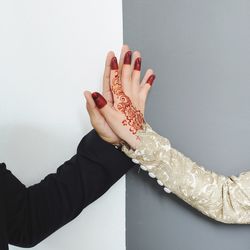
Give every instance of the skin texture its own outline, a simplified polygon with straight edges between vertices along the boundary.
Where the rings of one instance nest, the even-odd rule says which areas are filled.
[[[140,71],[138,65],[138,61],[141,66],[141,56],[138,51],[131,53],[127,45],[124,45],[121,52],[120,59],[118,64],[113,52],[108,53],[105,65],[103,85],[103,98],[107,101],[107,105],[102,100],[101,105],[95,102],[91,94],[89,91],[85,91],[84,94],[87,102],[86,104],[92,125],[103,139],[113,144],[122,142],[122,140],[127,142],[132,148],[136,148],[140,142],[135,134],[138,129],[141,129],[142,125],[145,121],[144,116],[145,105],[148,93],[151,87],[152,77],[150,81],[148,80],[153,73],[151,69],[147,70],[142,82],[140,79]],[[101,100],[98,96],[95,100]],[[130,52],[131,54],[131,60],[130,57]]]

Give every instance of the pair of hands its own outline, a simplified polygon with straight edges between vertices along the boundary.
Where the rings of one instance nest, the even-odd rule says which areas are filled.
[[[103,80],[103,88],[102,95],[97,92],[92,93],[88,91],[83,92],[86,99],[86,106],[90,119],[92,125],[102,139],[112,144],[120,144],[125,141],[131,148],[136,149],[140,143],[140,139],[136,134],[137,131],[143,129],[145,105],[148,94],[155,78],[152,70],[148,68],[142,81],[140,81],[141,69],[141,60],[140,53],[136,50],[133,54],[125,44],[122,48],[120,56],[119,65],[113,52],[109,52],[106,59]]]

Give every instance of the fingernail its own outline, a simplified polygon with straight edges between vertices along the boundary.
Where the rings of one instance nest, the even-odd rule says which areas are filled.
[[[141,69],[141,58],[139,57],[135,60],[134,69],[135,70],[136,70],[140,71]]]
[[[156,77],[153,73],[152,76],[151,74],[146,83],[150,84],[152,86],[153,83]]]
[[[118,68],[117,58],[115,57],[114,56],[111,60],[111,64],[109,65],[111,65],[111,69],[113,70],[117,70]]]
[[[125,54],[124,59],[124,64],[129,64],[130,66],[131,62],[132,52],[131,51],[127,51]]]
[[[99,109],[103,108],[107,103],[105,99],[102,95],[97,92],[93,92],[95,93],[92,93],[92,98],[93,98],[96,105]]]

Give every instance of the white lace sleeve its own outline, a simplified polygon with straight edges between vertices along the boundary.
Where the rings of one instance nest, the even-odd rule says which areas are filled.
[[[225,223],[250,224],[250,171],[242,173],[237,177],[235,176],[227,177],[219,175],[211,171],[206,170],[201,166],[172,147],[168,139],[163,137],[158,134],[146,123],[142,130],[138,131],[137,134],[141,140],[140,146],[135,150],[129,149],[124,145],[121,150],[136,163],[140,164],[142,169],[148,171],[150,176],[157,179],[158,184],[163,186],[166,192],[172,192],[189,204],[204,214],[218,221]]]

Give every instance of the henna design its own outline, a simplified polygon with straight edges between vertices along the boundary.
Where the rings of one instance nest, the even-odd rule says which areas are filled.
[[[121,122],[125,126],[130,126],[129,131],[133,133],[131,134],[136,134],[137,131],[143,128],[143,126],[144,120],[143,115],[140,110],[137,109],[133,106],[131,101],[129,97],[123,92],[122,85],[119,78],[119,74],[117,70],[115,72],[115,76],[112,80],[112,84],[111,88],[114,95],[115,94],[118,99],[119,99],[119,103],[117,105],[117,109],[124,114],[125,114],[126,118],[126,119]],[[139,136],[135,137],[139,140]]]

